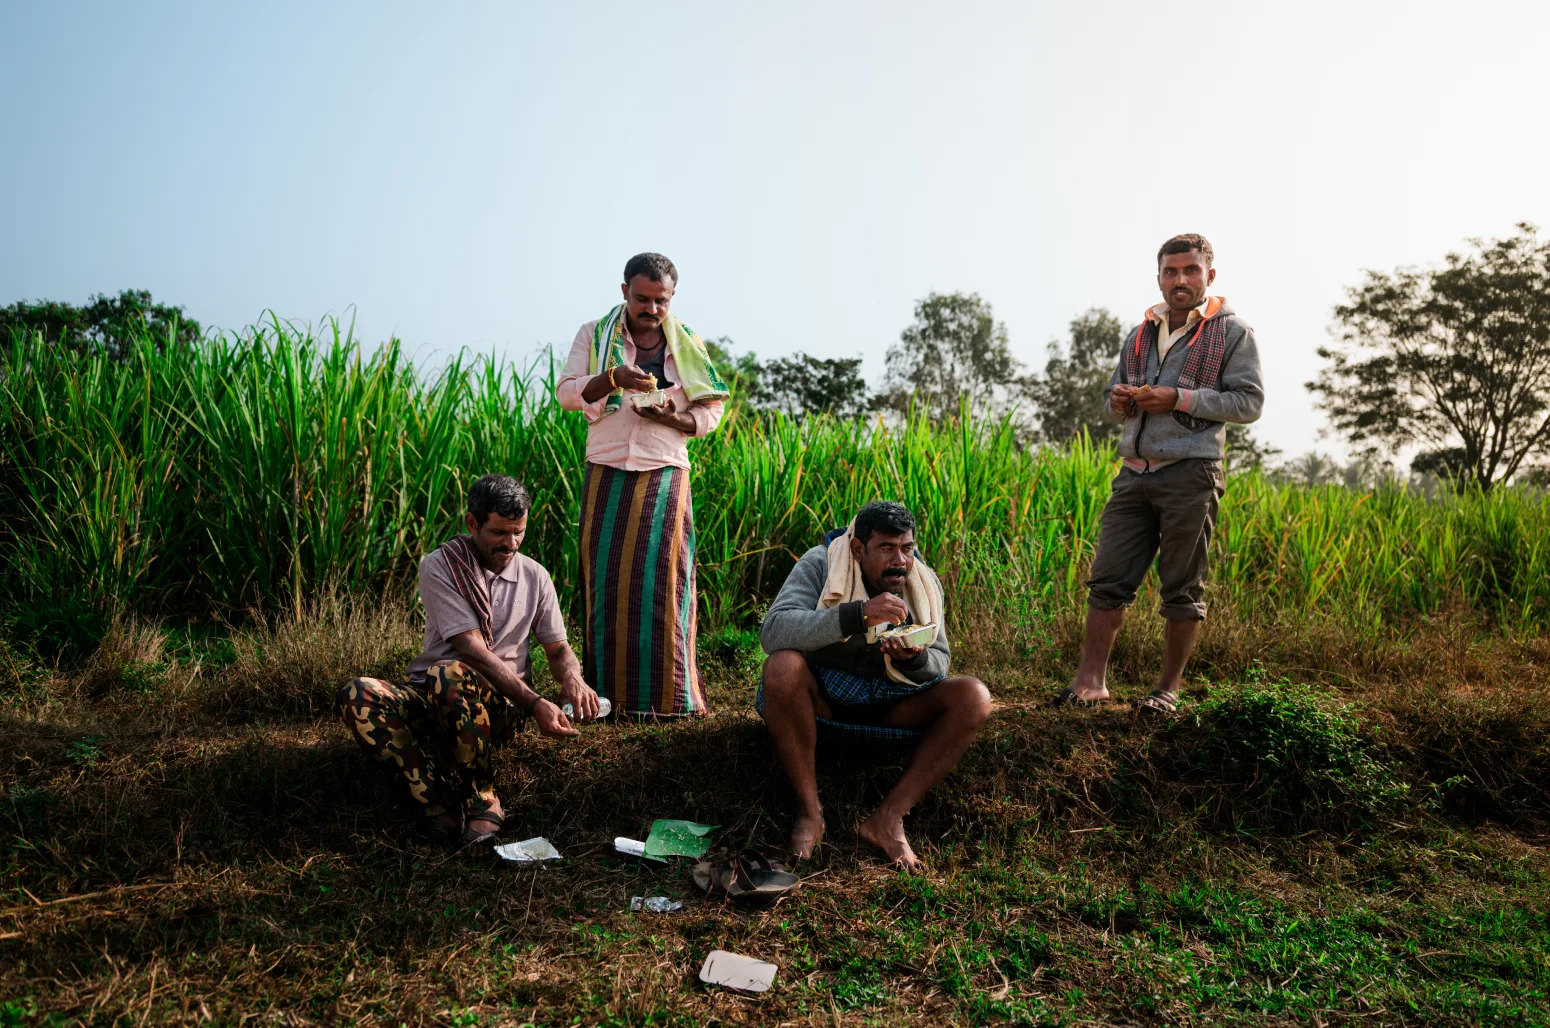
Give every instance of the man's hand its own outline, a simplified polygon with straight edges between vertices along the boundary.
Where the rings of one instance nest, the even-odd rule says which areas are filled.
[[[1176,409],[1178,401],[1178,391],[1175,387],[1163,386],[1155,386],[1147,390],[1133,393],[1132,399],[1140,409],[1149,413],[1157,414],[1170,412]]]
[[[1111,388],[1109,402],[1111,408],[1116,414],[1127,416],[1130,412],[1134,399],[1134,387],[1122,384],[1117,384]]]
[[[559,738],[576,736],[580,733],[574,728],[559,707],[551,701],[540,698],[533,707],[531,713],[541,734],[545,736]]]
[[[597,718],[600,709],[597,694],[594,690],[578,677],[571,678],[561,689],[560,700],[562,707],[566,702],[571,705],[578,721],[587,721]]]
[[[882,592],[868,599],[862,609],[867,626],[886,623],[902,623],[908,616],[908,610],[902,598],[891,592]]]
[[[669,396],[662,405],[638,408],[637,413],[643,418],[687,434],[692,434],[697,430],[697,425],[692,416],[686,412],[678,412],[674,400]]]
[[[613,383],[618,386],[639,391],[649,391],[656,388],[651,379],[641,368],[633,364],[617,366],[613,374]]]
[[[903,639],[892,638],[883,640],[880,645],[883,654],[895,661],[908,661],[914,659],[923,651],[924,647],[908,645]]]

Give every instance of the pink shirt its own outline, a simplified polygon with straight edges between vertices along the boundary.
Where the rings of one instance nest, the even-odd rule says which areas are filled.
[[[591,404],[582,400],[582,392],[595,376],[589,374],[593,335],[597,321],[584,324],[577,333],[557,386],[557,398],[563,409],[581,411],[589,423],[586,461],[632,472],[654,470],[668,465],[689,469],[687,435],[677,430],[639,416],[626,396],[624,404],[611,414],[603,415],[606,396]],[[695,436],[703,436],[714,430],[723,416],[723,402],[717,399],[691,405],[679,381],[675,363],[670,352],[664,356],[664,374],[674,385],[666,391],[678,411],[688,411],[696,423]],[[636,362],[636,349],[626,324],[624,335],[624,354],[626,363]]]

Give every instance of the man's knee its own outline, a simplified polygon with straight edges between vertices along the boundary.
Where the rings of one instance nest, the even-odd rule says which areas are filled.
[[[376,678],[358,677],[345,684],[336,695],[336,709],[347,716],[352,712],[378,705],[385,686]]]
[[[426,670],[427,693],[431,701],[438,706],[446,706],[456,702],[459,698],[462,688],[468,680],[469,672],[465,664],[457,660],[443,660]]]
[[[804,654],[796,650],[779,650],[767,656],[763,669],[763,686],[766,697],[783,698],[810,691],[813,680]]]
[[[969,676],[958,676],[940,684],[948,688],[947,704],[950,708],[958,712],[977,728],[987,720],[992,710],[992,698],[989,690],[979,679]]]

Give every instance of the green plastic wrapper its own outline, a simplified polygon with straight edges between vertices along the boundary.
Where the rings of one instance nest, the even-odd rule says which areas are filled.
[[[697,858],[701,856],[710,848],[711,842],[707,836],[719,826],[705,825],[683,820],[659,819],[654,822],[645,844],[645,855],[649,857],[667,857],[671,856]]]

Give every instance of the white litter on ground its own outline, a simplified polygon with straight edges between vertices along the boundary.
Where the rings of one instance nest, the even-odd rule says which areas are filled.
[[[774,964],[720,950],[714,950],[707,956],[699,974],[700,980],[706,983],[749,992],[763,992],[770,989],[778,969]]]
[[[636,896],[630,900],[630,910],[636,912],[643,911],[657,913],[664,913],[677,911],[682,909],[682,902],[663,896],[646,897]]]
[[[534,838],[494,847],[495,854],[508,861],[523,863],[537,863],[562,859],[561,855],[547,839],[542,837]]]
[[[615,837],[614,842],[616,851],[626,855],[638,857],[645,856],[645,841],[636,840],[623,837]]]

